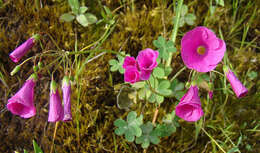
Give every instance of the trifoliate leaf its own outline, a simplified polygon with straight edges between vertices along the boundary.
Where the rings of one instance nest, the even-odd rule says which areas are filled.
[[[83,14],[89,9],[85,6],[81,6],[79,9],[79,13],[82,14]]]
[[[159,67],[156,67],[153,71],[153,75],[158,78],[163,78],[165,75],[164,69]]]
[[[75,16],[69,13],[66,13],[62,15],[61,14],[60,19],[61,21],[70,22],[74,20],[75,18]]]
[[[194,25],[196,18],[197,17],[193,14],[191,13],[187,13],[189,14],[185,15],[184,19],[187,24],[190,25]]]

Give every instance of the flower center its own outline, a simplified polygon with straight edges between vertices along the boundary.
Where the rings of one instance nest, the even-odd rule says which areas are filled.
[[[199,46],[197,49],[197,53],[201,55],[204,55],[206,51],[206,48],[203,46]]]

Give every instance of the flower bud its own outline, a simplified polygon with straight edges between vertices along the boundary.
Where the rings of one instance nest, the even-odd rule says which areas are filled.
[[[11,71],[10,75],[12,76],[18,72],[19,70],[20,72],[21,67],[22,66],[18,65]]]

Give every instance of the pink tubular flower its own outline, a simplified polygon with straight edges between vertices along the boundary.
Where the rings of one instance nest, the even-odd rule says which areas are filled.
[[[63,79],[62,84],[63,97],[64,109],[64,114],[63,121],[70,121],[72,120],[71,109],[71,86],[69,78],[66,75]]]
[[[199,120],[204,113],[203,112],[202,107],[201,109],[201,104],[200,99],[198,94],[198,90],[197,86],[191,86],[187,93],[182,97],[179,103],[176,107],[176,109],[175,111],[177,116],[187,121],[192,122]]]
[[[38,77],[34,74],[29,77],[29,78],[24,84],[20,90],[12,97],[9,99],[8,100],[7,109],[13,113],[14,114],[24,118],[29,118],[35,115],[36,113],[36,109],[34,105],[34,88],[37,78]]]
[[[136,67],[130,67],[126,69],[124,75],[124,81],[127,82],[131,82],[129,83],[134,84],[136,82],[140,80],[140,76],[139,72]]]
[[[34,45],[35,41],[39,39],[39,35],[37,34],[33,36],[27,40],[22,44],[15,49],[9,56],[13,62],[17,63]]]
[[[227,78],[230,83],[233,90],[238,98],[244,97],[248,92],[247,88],[243,85],[235,75],[229,68],[225,66],[224,69],[225,74]]]
[[[224,41],[220,39],[209,29],[205,27],[196,27],[196,28],[186,33],[183,37],[181,41],[181,56],[184,63],[188,68],[193,69],[199,72],[208,72],[216,68],[217,65],[222,59],[226,50],[226,46]]]
[[[208,92],[209,98],[210,99],[214,98],[213,97],[213,91],[210,91]]]
[[[58,121],[63,120],[64,112],[63,110],[61,101],[59,93],[57,87],[56,83],[53,79],[51,82],[50,93],[50,98],[49,111],[48,122],[54,122]]]

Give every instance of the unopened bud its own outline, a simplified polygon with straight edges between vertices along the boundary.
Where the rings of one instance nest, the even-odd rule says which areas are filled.
[[[21,67],[22,66],[18,65],[11,71],[10,75],[12,76],[18,72],[19,70],[20,72]]]

